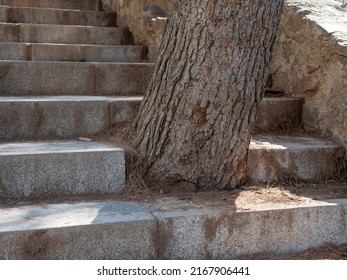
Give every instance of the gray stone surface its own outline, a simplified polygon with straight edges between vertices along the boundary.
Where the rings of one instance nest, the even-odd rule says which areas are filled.
[[[248,175],[251,180],[255,182],[261,182],[265,183],[272,182],[279,180],[296,179],[308,180],[312,181],[331,178],[338,174],[343,165],[344,155],[344,149],[329,141],[325,140],[307,137],[259,135],[254,137],[250,145],[248,165],[249,170]]]
[[[2,249],[0,255],[0,259],[129,259],[155,259],[155,251],[154,236],[156,223],[154,217],[144,209],[136,204],[117,202],[93,203],[54,205],[46,207],[37,207],[33,206],[18,208],[13,211],[4,210],[0,211],[0,242]]]
[[[344,200],[343,206],[329,205],[313,205],[309,207],[302,205],[285,209],[267,209],[246,212],[224,211],[213,211],[213,213],[200,213],[196,210],[191,210],[184,214],[175,212],[168,216],[168,211],[153,213],[159,219],[160,231],[164,246],[161,252],[160,258],[165,259],[232,259],[238,256],[259,253],[281,253],[296,252],[322,245],[326,242],[333,243],[344,243],[347,238],[346,234],[347,230],[345,222],[346,218],[345,211],[347,206]],[[193,227],[195,231],[189,230]]]
[[[48,139],[52,139],[70,137],[79,137],[97,133],[107,128],[109,124],[108,107],[107,98],[97,97],[79,97],[63,96],[61,97],[48,97],[26,98],[17,97],[9,98],[0,97],[0,140],[5,141]]]
[[[13,6],[26,7],[30,7],[51,8],[74,9],[83,10],[87,10],[98,11],[99,9],[99,1],[97,0],[78,0],[80,1],[72,0],[48,0],[50,1],[44,0],[0,0],[0,4],[3,5]]]
[[[111,27],[80,26],[74,25],[49,25],[45,24],[9,23],[0,23],[0,42],[18,42],[41,43],[50,43],[73,44],[89,44],[112,45],[119,45],[128,43],[128,34],[126,30],[121,28]]]
[[[302,114],[302,108],[303,100],[299,98],[276,97],[270,98],[268,97],[263,99],[260,105],[257,113],[257,117],[255,125],[255,129],[258,131],[286,131],[300,127],[302,122],[301,116]]]
[[[116,97],[70,96],[49,96],[47,97],[0,97],[0,141],[18,141],[27,140],[67,138],[85,136],[99,133],[111,126],[115,126],[120,123],[132,120],[136,116],[142,97]]]
[[[0,61],[0,96],[10,96],[69,95],[137,95],[144,94],[154,69],[154,64],[132,63],[89,63],[67,62],[37,62],[15,61]]]
[[[71,10],[53,9],[31,8],[12,7],[4,6],[0,6],[0,22],[19,23],[19,22],[24,23],[49,24],[79,25],[98,26],[116,26],[116,13],[112,12],[101,12],[85,11]]]
[[[48,24],[78,25],[97,26],[116,26],[116,13],[112,12],[101,12],[87,11],[59,9],[28,8],[16,7],[0,6],[0,22],[17,23],[25,23]]]
[[[2,198],[7,199],[37,199],[52,198],[73,195],[98,194],[115,193],[123,190],[125,182],[125,172],[124,151],[113,146],[100,143],[76,141],[61,141],[59,142],[36,142],[10,143],[0,144],[0,193]]]
[[[241,255],[260,253],[282,253],[297,252],[328,243],[338,244],[347,243],[347,199],[342,199],[323,202],[315,201],[289,205],[278,204],[274,207],[264,206],[257,210],[242,211],[232,207],[221,209],[217,204],[213,206],[205,202],[193,203],[179,200],[175,198],[165,198],[150,204],[111,201],[98,203],[81,203],[39,206],[27,206],[16,208],[0,209],[0,259],[188,259],[234,259]]]
[[[26,43],[0,42],[0,60],[16,60],[39,61],[64,61],[87,62],[140,62],[145,61],[146,57],[144,48],[140,46],[119,46],[97,45],[88,45],[62,44]]]

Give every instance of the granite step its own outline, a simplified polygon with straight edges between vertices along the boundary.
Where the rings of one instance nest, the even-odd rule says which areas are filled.
[[[85,11],[73,10],[41,8],[27,8],[3,6],[0,6],[0,22],[15,23],[25,23],[48,24],[78,25],[95,26],[105,27],[110,26],[116,26],[116,19],[117,17],[115,12],[103,12]]]
[[[147,260],[160,259],[201,260],[236,259],[240,256],[255,254],[275,254],[299,252],[326,244],[342,244],[347,242],[347,203],[347,199],[293,203],[250,206],[245,210],[232,204],[220,206],[221,201],[212,197],[207,201],[185,201],[170,197],[150,203],[111,201],[83,203],[32,205],[17,207],[0,208],[0,259],[20,260],[25,259],[58,260]]]
[[[114,97],[72,96],[53,96],[51,97],[0,97],[0,141],[18,141],[33,140],[75,138],[92,135],[100,132],[112,126],[116,127],[126,122],[130,122],[136,114],[140,105],[142,97]]]
[[[130,43],[130,37],[129,32],[125,29],[113,27],[77,26],[79,25],[60,25],[42,24],[20,23],[0,23],[0,42],[16,42],[39,43],[79,44],[87,44],[110,45],[120,45]]]
[[[94,142],[72,141],[56,141],[54,142],[38,142],[6,143],[0,144],[0,198],[3,200],[12,200],[43,199],[47,198],[52,199],[66,196],[75,195],[106,194],[119,192],[123,190],[125,183],[125,172],[124,151],[111,145]]]
[[[0,141],[21,140],[53,139],[86,136],[101,132],[111,126],[116,126],[119,124],[130,123],[135,118],[142,100],[141,96],[116,97],[106,96],[36,96],[29,97],[0,97],[0,118],[2,121],[0,124]],[[273,117],[268,118],[269,114],[263,114],[264,118],[258,118],[256,123],[257,128],[271,122]],[[268,101],[266,97],[262,102],[266,104],[260,106],[260,115],[263,108],[267,108]],[[279,101],[280,105],[284,102]]]
[[[144,94],[146,90],[154,69],[154,64],[144,63],[105,63],[73,62],[43,62],[21,61],[0,61],[0,96],[57,96],[61,95],[116,96],[131,96]]]
[[[99,0],[0,0],[0,5],[14,6],[19,7],[28,7],[51,8],[72,9],[83,10],[87,10],[98,11],[99,9]]]
[[[255,125],[255,131],[278,132],[282,132],[295,129],[300,128],[302,123],[302,113],[303,99],[299,98],[287,97],[265,97],[261,103],[258,110],[257,117]]]
[[[248,175],[251,181],[263,183],[271,183],[276,181],[293,180],[315,181],[333,178],[340,173],[344,159],[344,149],[330,141],[311,137],[299,136],[255,135],[250,145],[248,165],[249,170]]]
[[[0,43],[0,60],[15,60],[38,61],[64,61],[87,62],[127,62],[131,63],[136,62],[144,62],[146,59],[146,48],[139,46],[121,46],[99,45],[86,45],[64,44],[54,44],[32,43],[15,43],[11,42],[9,43]]]
[[[101,12],[61,9],[41,8],[19,7],[4,6],[0,6],[0,22],[15,23],[51,24],[73,25],[96,26],[105,27],[112,26],[116,26],[116,12]]]

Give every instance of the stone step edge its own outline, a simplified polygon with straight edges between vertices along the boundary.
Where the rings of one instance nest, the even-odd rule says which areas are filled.
[[[20,0],[21,3],[18,6],[18,3],[4,0],[0,0],[0,5],[4,5],[14,7],[38,7],[37,5],[35,6],[35,5],[33,6],[31,2],[27,3],[27,1]],[[95,2],[91,4],[89,3],[86,4],[88,5],[83,6],[83,10],[98,11],[100,10],[99,0],[97,3],[95,0],[92,0]],[[79,5],[78,5],[73,8],[71,9],[81,10],[81,6]],[[61,5],[59,5],[55,8],[62,8]],[[40,4],[42,5],[42,1],[40,1]],[[53,5],[54,6],[55,6],[54,2]],[[52,4],[52,3],[50,4],[51,6]],[[64,5],[63,5],[64,7],[66,6]],[[39,2],[39,1],[35,1],[38,2]]]
[[[15,6],[5,5],[1,5],[0,3],[0,8],[20,9],[23,10],[38,10],[42,11],[46,10],[55,11],[61,11],[68,12],[70,11],[75,12],[79,12],[84,13],[84,12],[88,13],[103,14],[116,14],[116,12],[112,11],[102,11],[88,10],[72,9],[66,8],[62,8],[36,7]]]
[[[128,121],[134,118],[136,113],[137,108],[138,108],[143,100],[143,96],[92,96],[66,96],[61,96],[0,96],[0,103],[6,103],[10,104],[17,103],[43,103],[47,102],[50,103],[55,102],[59,103],[62,102],[66,103],[67,102],[71,103],[92,102],[104,102],[109,104],[109,106],[118,102],[131,102],[135,106],[133,110],[127,114],[127,119],[123,121]],[[112,108],[108,107],[109,114],[111,119],[109,120],[111,123],[115,122],[111,117],[111,112]],[[266,98],[263,99],[266,101]]]
[[[113,11],[91,11],[81,10],[65,9],[43,8],[37,8],[0,6],[0,22],[7,23],[21,23],[52,24],[67,25],[76,24],[86,26],[116,27],[116,21],[117,13]]]
[[[181,201],[176,198],[167,198],[152,204],[110,201],[89,203],[61,204],[38,206],[27,206],[0,210],[0,231],[1,259],[201,259],[233,259],[239,256],[263,253],[290,253],[302,251],[328,243],[337,244],[347,243],[347,199],[305,202],[298,204],[277,204],[261,206],[248,210],[237,209],[233,204],[227,208]]]
[[[14,42],[0,42],[0,49],[4,50],[3,54],[0,53],[0,61],[43,61],[82,62],[120,62],[127,63],[147,62],[147,48],[143,46],[131,45],[111,45],[89,44],[70,44],[48,43],[36,43]]]
[[[118,27],[110,26],[112,27],[104,26],[83,25],[73,25],[53,24],[47,24],[27,23],[16,23],[4,22],[0,22],[0,26],[4,25],[13,26],[24,26],[43,27],[61,27],[62,29],[65,28],[80,28],[91,29],[95,29],[102,30],[100,29],[109,30],[113,29],[116,30],[122,30],[127,31],[127,29],[126,28]]]
[[[15,61],[8,60],[4,61],[0,61],[0,66],[2,75],[0,78],[0,96],[44,96],[71,95],[126,96],[144,94],[154,69],[154,64],[150,63],[88,62],[27,61]],[[20,75],[22,80],[13,83]]]
[[[118,145],[105,143],[101,141],[88,141],[70,140],[66,141],[17,142],[0,144],[0,176],[1,180],[0,191],[0,200],[13,200],[17,201],[58,198],[74,195],[78,196],[93,195],[114,194],[123,191],[125,184],[125,153],[124,149],[117,147]]]

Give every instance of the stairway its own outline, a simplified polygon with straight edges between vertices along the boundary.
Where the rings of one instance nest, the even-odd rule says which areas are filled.
[[[0,1],[0,73],[0,195],[2,199],[21,200],[44,199],[76,195],[85,195],[108,194],[122,191],[125,183],[125,174],[124,151],[110,144],[78,141],[80,137],[95,134],[132,116],[134,109],[145,90],[154,66],[146,62],[146,52],[143,47],[131,45],[130,35],[127,30],[115,27],[116,13],[99,11],[98,1],[93,0],[81,1],[56,0],[42,1],[32,1],[28,0],[14,1]]]
[[[42,200],[72,196],[110,194],[123,191],[125,183],[125,167],[124,150],[113,145],[95,141],[89,142],[78,140],[82,137],[88,137],[134,118],[153,71],[154,65],[146,62],[146,51],[144,47],[131,45],[131,36],[127,30],[115,27],[116,13],[99,11],[98,0],[75,1],[63,0],[0,0],[0,199],[21,201]],[[120,224],[123,220],[112,213],[126,209],[115,203],[78,203],[74,205],[50,205],[45,208],[35,205],[13,210],[0,209],[0,244],[7,244],[7,249],[0,253],[0,258],[93,258],[102,258],[102,252],[94,254],[86,247],[79,251],[87,243],[95,249],[90,243],[94,238],[107,239],[104,235],[118,230],[120,235],[126,234],[126,228],[116,229],[114,223]],[[343,150],[330,141],[301,136],[278,135],[278,131],[286,131],[300,127],[302,100],[296,98],[272,97],[263,99],[258,116],[256,130],[268,132],[255,135],[250,147],[250,165],[249,176],[252,181],[265,183],[294,178],[308,180],[331,177],[339,171],[338,160],[343,158]],[[56,235],[65,236],[71,229],[65,225],[64,219],[76,228],[70,231],[77,236],[88,227],[88,232],[75,247],[70,247],[74,242],[73,236],[60,241],[64,246],[60,248],[60,256],[43,254],[39,249]],[[127,246],[116,242],[109,249],[107,258],[113,258],[112,250],[121,245],[126,255]],[[142,213],[144,209],[133,206],[132,222],[137,222],[137,213]],[[144,214],[138,226],[153,220],[151,215]],[[23,222],[22,218],[27,212],[34,222]],[[101,214],[99,220],[90,219],[98,210]],[[41,242],[37,248],[29,242],[36,239]],[[104,227],[105,233],[100,232],[96,224]],[[15,244],[17,239],[23,240],[24,245]],[[28,249],[22,253],[15,248],[19,247]],[[59,227],[58,233],[48,230]],[[60,246],[54,244],[55,251]],[[79,221],[79,214],[84,218]],[[137,256],[141,256],[140,248]],[[70,250],[68,255],[64,250]]]

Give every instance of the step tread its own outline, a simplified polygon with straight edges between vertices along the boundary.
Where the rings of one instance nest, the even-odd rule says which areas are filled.
[[[60,204],[49,204],[44,206],[32,205],[7,209],[0,209],[0,232],[46,229],[51,228],[58,228],[71,227],[85,225],[90,225],[116,223],[123,222],[131,222],[141,220],[150,220],[154,219],[147,209],[139,204],[128,202],[96,202],[82,203]]]
[[[32,6],[34,7],[19,6],[1,5],[0,3],[0,9],[3,8],[8,8],[22,10],[30,10],[47,11],[45,10],[52,11],[61,11],[68,12],[70,11],[74,13],[81,13],[100,14],[114,14],[117,12],[111,11],[103,11],[85,10],[78,9],[64,8],[60,8],[42,7],[38,7]]]
[[[18,97],[12,96],[6,97],[5,95],[4,97],[0,96],[0,103],[5,102],[3,103],[10,102],[79,102],[102,101],[142,101],[143,97],[139,96],[123,96],[125,97],[119,96],[22,96]]]
[[[149,203],[110,200],[98,202],[82,202],[36,205],[35,204],[23,206],[0,208],[0,233],[8,232],[25,231],[83,226],[117,223],[129,223],[141,221],[150,221],[170,219],[174,217],[187,218],[190,216],[208,216],[214,213],[222,213],[227,211],[230,214],[242,211],[242,209],[237,210],[234,206],[224,210],[217,206],[212,206],[206,202],[195,203],[190,203],[189,207],[186,203],[176,201],[173,197],[166,200]],[[311,207],[343,206],[347,206],[347,199],[329,199],[331,200],[302,202],[291,205],[287,203],[265,204],[261,207],[257,207],[251,212],[257,212],[278,211]],[[172,205],[173,201],[178,205]]]
[[[65,1],[55,0],[57,1],[38,0],[32,1],[34,0],[0,0],[0,4],[3,5],[14,7],[41,7],[62,8],[66,8],[80,10],[88,10],[97,11],[99,10],[99,6],[97,1],[96,0],[86,1],[88,0],[78,1]]]
[[[277,135],[257,135],[253,137],[251,143],[250,148],[255,150],[259,149],[274,150],[299,151],[310,149],[324,149],[339,148],[339,146],[331,141],[313,137],[305,136],[299,136]]]
[[[47,24],[27,23],[16,23],[0,22],[0,27],[3,26],[29,26],[41,28],[50,28],[48,27],[65,29],[67,28],[86,29],[91,29],[100,31],[101,30],[126,30],[126,29],[121,27],[117,27],[111,26],[112,27],[99,26],[79,25],[72,25],[52,24]]]
[[[80,47],[101,48],[112,48],[116,49],[125,48],[143,48],[142,46],[134,45],[122,45],[92,44],[85,44],[83,43],[79,44],[59,43],[55,43],[37,42],[39,43],[31,42],[0,42],[0,46],[3,45],[8,45],[16,47],[17,46],[31,46],[29,45],[36,46],[46,46],[67,47],[76,47],[76,48]]]
[[[118,66],[124,65],[128,65],[137,66],[135,65],[142,66],[151,66],[151,67],[155,66],[155,63],[141,62],[129,63],[131,62],[86,62],[56,61],[31,61],[11,60],[0,60],[0,66],[6,64],[14,64],[31,65],[29,64],[36,65],[62,65],[66,66],[81,65],[79,66],[87,65],[87,67],[93,65],[120,65]]]
[[[96,152],[119,151],[123,150],[112,145],[98,142],[71,141],[43,141],[41,142],[36,142],[4,143],[0,144],[0,156],[17,155],[33,155],[52,154],[75,153]]]

